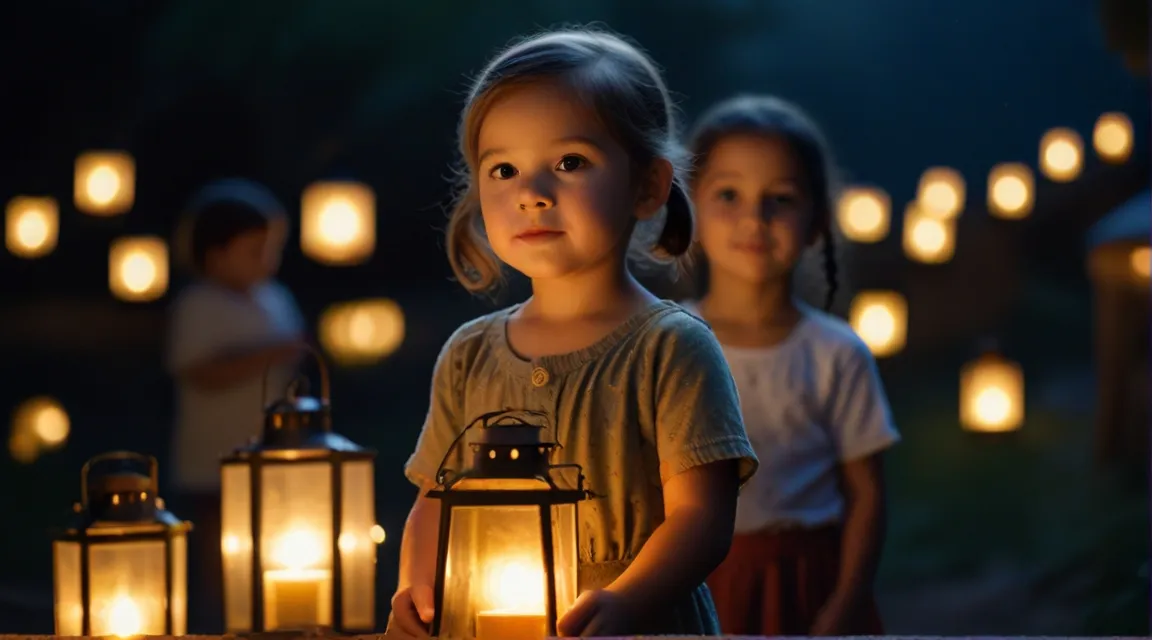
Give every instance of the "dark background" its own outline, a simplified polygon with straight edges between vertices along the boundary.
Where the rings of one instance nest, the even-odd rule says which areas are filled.
[[[688,117],[733,92],[771,92],[798,102],[822,123],[849,180],[879,184],[890,193],[896,215],[888,242],[851,249],[846,268],[852,286],[900,287],[910,299],[909,349],[881,366],[905,442],[889,458],[892,522],[879,585],[882,608],[893,634],[1148,634],[1148,490],[1137,464],[1093,464],[1094,366],[1085,230],[1148,185],[1148,72],[1132,65],[1147,53],[1147,7],[1137,1],[1035,0],[825,0],[527,1],[393,3],[374,0],[49,0],[0,6],[3,114],[0,124],[0,196],[49,193],[61,201],[61,236],[56,252],[33,262],[0,254],[0,411],[39,393],[59,398],[72,418],[68,445],[29,464],[1,461],[0,632],[51,631],[51,554],[46,533],[78,496],[78,468],[91,455],[121,447],[167,457],[173,394],[160,362],[168,296],[154,304],[120,304],[107,293],[107,243],[123,234],[171,232],[180,206],[197,186],[216,177],[245,176],[268,183],[294,212],[308,181],[353,176],[377,191],[378,244],[371,262],[352,268],[328,268],[306,260],[294,235],[281,274],[312,322],[329,303],[387,295],[406,310],[407,338],[396,354],[376,366],[335,370],[333,403],[339,431],[377,450],[378,518],[391,536],[380,549],[380,610],[386,614],[404,517],[414,494],[400,473],[421,424],[434,355],[454,326],[491,308],[451,283],[440,236],[455,126],[467,78],[513,36],[545,26],[598,20],[640,41],[661,64]],[[987,336],[1025,366],[1028,422],[1015,439],[971,438],[956,422],[957,370]],[[968,202],[953,263],[933,268],[907,264],[899,254],[899,217],[925,167],[956,167],[968,181]],[[1011,224],[989,219],[983,207],[986,171],[1000,161],[1035,163],[1040,136],[1054,125],[1074,128],[1087,140],[1085,172],[1073,183],[1056,185],[1037,177],[1037,208],[1031,219]],[[131,150],[138,167],[135,208],[126,216],[94,219],[71,209],[72,167],[76,154],[91,147]],[[1105,111],[1125,111],[1135,123],[1137,147],[1128,164],[1103,166],[1091,152],[1091,125]]]

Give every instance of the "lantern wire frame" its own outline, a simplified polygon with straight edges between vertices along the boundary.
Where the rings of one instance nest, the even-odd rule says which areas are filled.
[[[542,431],[547,427],[548,415],[539,411],[510,409],[486,413],[476,418],[460,431],[450,444],[438,468],[436,476],[437,487],[427,492],[426,497],[441,500],[434,593],[434,614],[431,628],[432,636],[436,637],[441,631],[443,615],[444,596],[452,520],[452,506],[537,506],[539,510],[542,558],[545,569],[545,616],[548,633],[555,635],[558,616],[556,581],[549,574],[554,573],[555,557],[551,510],[554,505],[575,504],[594,495],[586,489],[583,468],[577,463],[549,464],[547,460],[553,450],[563,447],[558,441],[531,443],[541,452],[541,465],[537,472],[526,478],[543,482],[548,490],[522,489],[490,490],[452,490],[463,481],[477,476],[466,471],[457,472],[445,466],[465,435],[476,427],[486,428],[531,427]],[[576,489],[562,489],[555,482],[551,472],[564,469],[575,469],[577,473]],[[524,418],[543,420],[545,425],[536,424]],[[503,478],[512,476],[486,476],[479,474],[480,478]],[[578,548],[578,530],[574,541]],[[472,447],[478,451],[478,444]]]
[[[302,344],[302,350],[312,356],[317,365],[321,388],[320,399],[309,410],[319,415],[319,421],[302,424],[288,424],[278,416],[266,417],[262,439],[256,439],[221,460],[223,467],[247,465],[248,535],[252,543],[249,551],[251,572],[249,591],[249,626],[244,632],[266,632],[265,591],[263,572],[263,500],[259,489],[263,484],[263,472],[266,467],[325,462],[331,466],[330,490],[333,534],[331,538],[331,629],[339,633],[369,631],[345,624],[343,552],[339,543],[345,506],[344,471],[347,462],[372,462],[377,454],[375,450],[362,447],[343,436],[331,431],[330,394],[330,377],[321,352],[310,344]],[[307,392],[307,377],[298,374],[289,384],[287,390],[290,398]],[[267,390],[269,366],[263,374],[261,400],[266,412],[270,409]]]
[[[79,595],[81,610],[81,635],[92,635],[91,551],[92,545],[126,544],[136,542],[162,542],[164,546],[164,596],[167,604],[164,608],[164,626],[166,635],[181,634],[186,623],[186,610],[179,614],[179,624],[174,604],[177,586],[175,562],[181,554],[185,562],[183,574],[186,580],[186,535],[192,528],[191,522],[181,520],[165,509],[165,503],[159,495],[158,463],[154,456],[127,451],[113,451],[90,458],[81,468],[81,501],[73,505],[74,519],[68,526],[53,532],[53,544],[76,544],[79,557]],[[91,479],[93,469],[116,462],[140,464],[148,469],[145,487],[121,487],[110,483],[113,477],[128,475],[130,480],[135,474],[107,474],[109,483],[98,496],[110,498],[110,505],[94,506],[93,490],[98,484]],[[56,609],[60,606],[61,585],[57,584],[55,591]],[[57,609],[56,616],[59,628],[61,612]],[[181,545],[175,545],[177,539],[185,542]],[[54,557],[61,551],[54,547]],[[57,575],[54,581],[59,582],[61,576]],[[186,608],[186,595],[182,600]]]

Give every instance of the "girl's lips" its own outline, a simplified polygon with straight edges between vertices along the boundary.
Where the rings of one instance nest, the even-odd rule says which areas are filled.
[[[545,240],[555,238],[563,235],[563,232],[555,230],[543,229],[534,229],[521,233],[514,238],[521,240]]]

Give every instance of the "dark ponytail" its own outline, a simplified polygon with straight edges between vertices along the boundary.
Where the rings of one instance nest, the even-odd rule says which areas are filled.
[[[679,179],[675,179],[672,184],[668,199],[665,207],[666,211],[664,225],[657,241],[656,249],[662,254],[670,258],[678,258],[685,255],[692,245],[695,223],[692,205],[686,190]]]

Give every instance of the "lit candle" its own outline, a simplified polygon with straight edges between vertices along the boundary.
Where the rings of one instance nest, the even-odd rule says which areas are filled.
[[[292,529],[281,536],[273,547],[271,556],[272,564],[282,568],[265,570],[263,574],[266,628],[270,630],[322,626],[331,624],[331,601],[332,575],[331,570],[316,568],[324,564],[321,537],[305,529]]]
[[[92,636],[110,635],[122,637],[140,635],[144,633],[144,624],[143,615],[140,607],[134,599],[126,595],[121,595],[112,599],[103,610],[103,615],[97,617],[92,626]]]
[[[330,623],[330,604],[331,573],[326,570],[308,570],[286,569],[264,571],[267,628],[271,630],[322,626]]]
[[[544,578],[542,567],[533,567],[533,563],[518,560],[499,562],[489,568],[485,588],[488,606],[477,613],[475,640],[543,640],[547,635],[546,606],[544,600]]]

